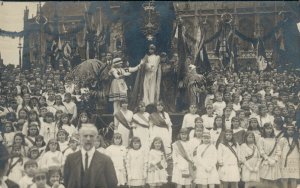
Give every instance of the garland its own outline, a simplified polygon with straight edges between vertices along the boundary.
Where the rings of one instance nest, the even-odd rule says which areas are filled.
[[[2,30],[0,27],[0,36],[5,37],[17,38],[18,37],[23,37],[24,33],[23,35],[24,31],[16,32],[17,31],[11,32],[13,31],[8,31]]]
[[[2,30],[0,27],[0,36],[4,37],[8,37],[13,38],[22,37],[25,35],[27,35],[33,32],[39,32],[40,28],[38,27],[31,27],[31,29],[26,31],[23,30],[18,32],[16,31],[8,31]],[[84,27],[83,21],[81,24],[69,31],[65,33],[58,33],[50,31],[49,27],[45,27],[44,32],[46,34],[54,36],[58,36],[62,39],[67,38],[68,35],[71,35],[76,34],[80,32],[84,29],[85,25]]]
[[[284,21],[279,22],[270,32],[269,32],[265,35],[260,38],[262,39],[260,40],[265,41],[271,38],[274,34],[276,32],[281,28],[284,26]],[[241,39],[245,41],[254,44],[252,45],[256,45],[258,41],[258,38],[255,38],[249,37],[243,34],[239,31],[238,30],[234,30],[234,33]]]

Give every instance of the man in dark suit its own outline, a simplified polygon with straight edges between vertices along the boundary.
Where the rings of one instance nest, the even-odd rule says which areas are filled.
[[[81,142],[81,150],[69,155],[66,160],[64,167],[64,183],[66,188],[117,188],[117,179],[115,170],[111,159],[107,156],[95,150],[94,144],[98,133],[97,128],[92,124],[84,124],[79,131]]]
[[[9,154],[7,149],[1,142],[0,145],[0,187],[3,188],[19,188],[19,185],[12,181],[8,179],[7,180],[6,174],[8,170],[9,164],[8,165]]]

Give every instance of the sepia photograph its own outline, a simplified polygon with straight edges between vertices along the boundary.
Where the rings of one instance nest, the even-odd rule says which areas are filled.
[[[300,188],[300,1],[82,1],[0,1],[0,188]]]

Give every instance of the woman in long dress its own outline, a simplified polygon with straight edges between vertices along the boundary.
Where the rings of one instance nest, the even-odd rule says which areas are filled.
[[[141,140],[142,148],[148,150],[149,150],[150,146],[149,139],[150,139],[149,128],[149,113],[145,112],[145,104],[144,102],[140,102],[138,108],[138,112],[133,115],[132,122],[133,130],[133,134],[135,137],[139,137]]]
[[[159,100],[160,92],[161,73],[160,62],[160,56],[156,55],[155,52],[156,47],[152,44],[149,48],[149,55],[146,55],[142,61],[146,62],[145,63],[145,75],[144,80],[143,95],[144,93],[143,101],[146,105],[157,102]]]
[[[121,109],[118,112],[114,114],[114,118],[115,132],[117,132],[121,134],[123,143],[121,144],[126,147],[127,147],[129,143],[129,138],[132,137],[132,124],[133,112],[129,110],[128,109],[128,104],[127,100],[124,100],[120,102]]]
[[[156,105],[157,111],[152,113],[149,118],[150,122],[150,141],[152,142],[155,137],[159,137],[162,138],[163,142],[165,149],[164,147],[167,156],[172,153],[171,152],[172,132],[172,123],[170,119],[169,114],[163,110],[164,108],[163,104],[162,102],[158,102]]]

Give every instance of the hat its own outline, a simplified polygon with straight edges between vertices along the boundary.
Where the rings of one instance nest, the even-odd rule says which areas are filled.
[[[151,49],[155,50],[156,48],[156,46],[154,44],[150,44],[149,47],[149,49]]]
[[[24,168],[26,168],[26,166],[33,165],[39,166],[38,165],[37,161],[33,160],[34,159],[30,159],[24,163]]]
[[[4,161],[9,159],[10,157],[9,153],[6,147],[1,143],[0,146],[0,162],[2,163]]]
[[[121,58],[115,58],[113,59],[113,63],[114,65],[118,64],[122,64],[123,62]]]

